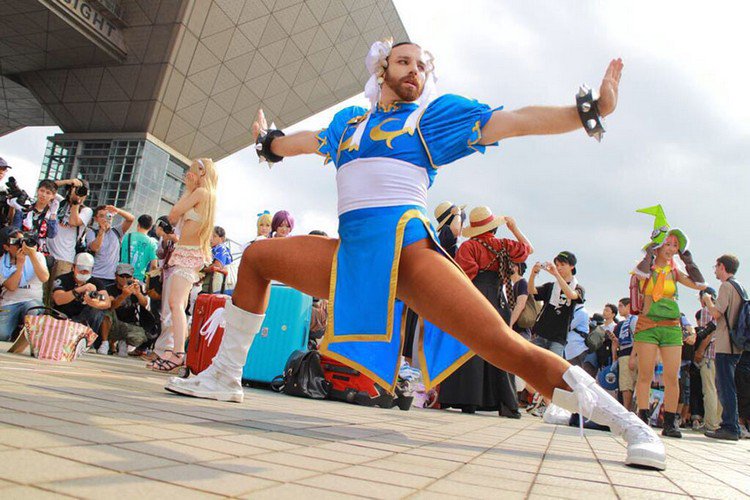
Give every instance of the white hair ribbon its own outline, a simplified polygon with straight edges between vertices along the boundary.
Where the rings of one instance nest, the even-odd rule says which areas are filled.
[[[391,37],[373,43],[365,59],[365,65],[370,75],[364,90],[364,95],[370,102],[370,108],[364,119],[357,126],[351,140],[351,146],[356,149],[359,145],[371,115],[377,108],[381,95],[381,87],[387,66],[387,59],[393,47],[393,41]],[[416,128],[417,121],[428,105],[434,98],[436,91],[436,79],[434,71],[434,59],[431,53],[423,51],[425,56],[426,76],[422,94],[417,101],[419,108],[409,115],[404,126],[413,132]]]

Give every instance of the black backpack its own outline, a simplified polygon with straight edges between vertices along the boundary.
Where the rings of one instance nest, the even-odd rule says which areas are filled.
[[[283,375],[276,377],[271,383],[271,388],[275,391],[294,396],[316,399],[325,399],[328,395],[331,385],[325,379],[321,363],[319,351],[309,351],[295,350],[287,360]]]

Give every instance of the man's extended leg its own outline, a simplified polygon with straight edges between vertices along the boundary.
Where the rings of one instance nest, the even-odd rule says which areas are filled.
[[[270,291],[270,280],[277,280],[315,297],[327,297],[330,283],[331,267],[338,240],[315,236],[300,236],[278,239],[256,241],[244,251],[231,303],[226,303],[224,312],[225,328],[222,343],[210,367],[195,377],[188,379],[172,378],[166,386],[167,390],[181,394],[202,398],[241,402],[244,398],[241,382],[242,370],[254,337],[262,325]]]
[[[497,367],[521,376],[556,404],[572,412],[576,412],[598,423],[609,426],[615,434],[622,435],[628,443],[626,464],[664,469],[666,456],[664,447],[657,435],[634,414],[626,409],[607,393],[581,368],[572,366],[560,357],[525,340],[513,332],[492,306],[454,265],[432,249],[428,241],[420,241],[403,250],[400,263],[398,296],[421,316],[445,331],[449,332],[483,358]]]

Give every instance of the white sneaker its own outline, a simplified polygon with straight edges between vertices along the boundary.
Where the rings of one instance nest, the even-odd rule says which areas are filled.
[[[101,345],[100,346],[96,351],[98,354],[105,355],[109,354],[109,350],[110,346],[109,341],[102,341]]]
[[[750,431],[744,426],[746,425],[740,425],[740,439],[750,439]]]
[[[666,453],[664,445],[661,440],[651,428],[639,419],[637,415],[627,410],[602,388],[580,367],[573,366],[562,376],[566,383],[573,388],[573,392],[560,389],[555,389],[552,402],[572,412],[578,413],[599,424],[609,426],[612,432],[623,437],[627,443],[627,454],[625,462],[628,465],[654,468],[660,470],[666,469]]]
[[[174,393],[200,398],[242,403],[244,397],[244,393],[242,388],[241,381],[225,375],[220,372],[212,365],[196,376],[188,379],[177,377],[171,377],[164,389]]]
[[[117,342],[117,352],[118,356],[123,357],[127,357],[128,351],[128,346],[126,342],[127,341],[121,340]]]

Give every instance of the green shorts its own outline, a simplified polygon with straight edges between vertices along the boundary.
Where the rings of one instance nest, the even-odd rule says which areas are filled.
[[[682,346],[683,342],[682,333],[682,329],[678,326],[660,326],[641,331],[634,334],[634,342],[639,342],[653,344],[660,346]]]

